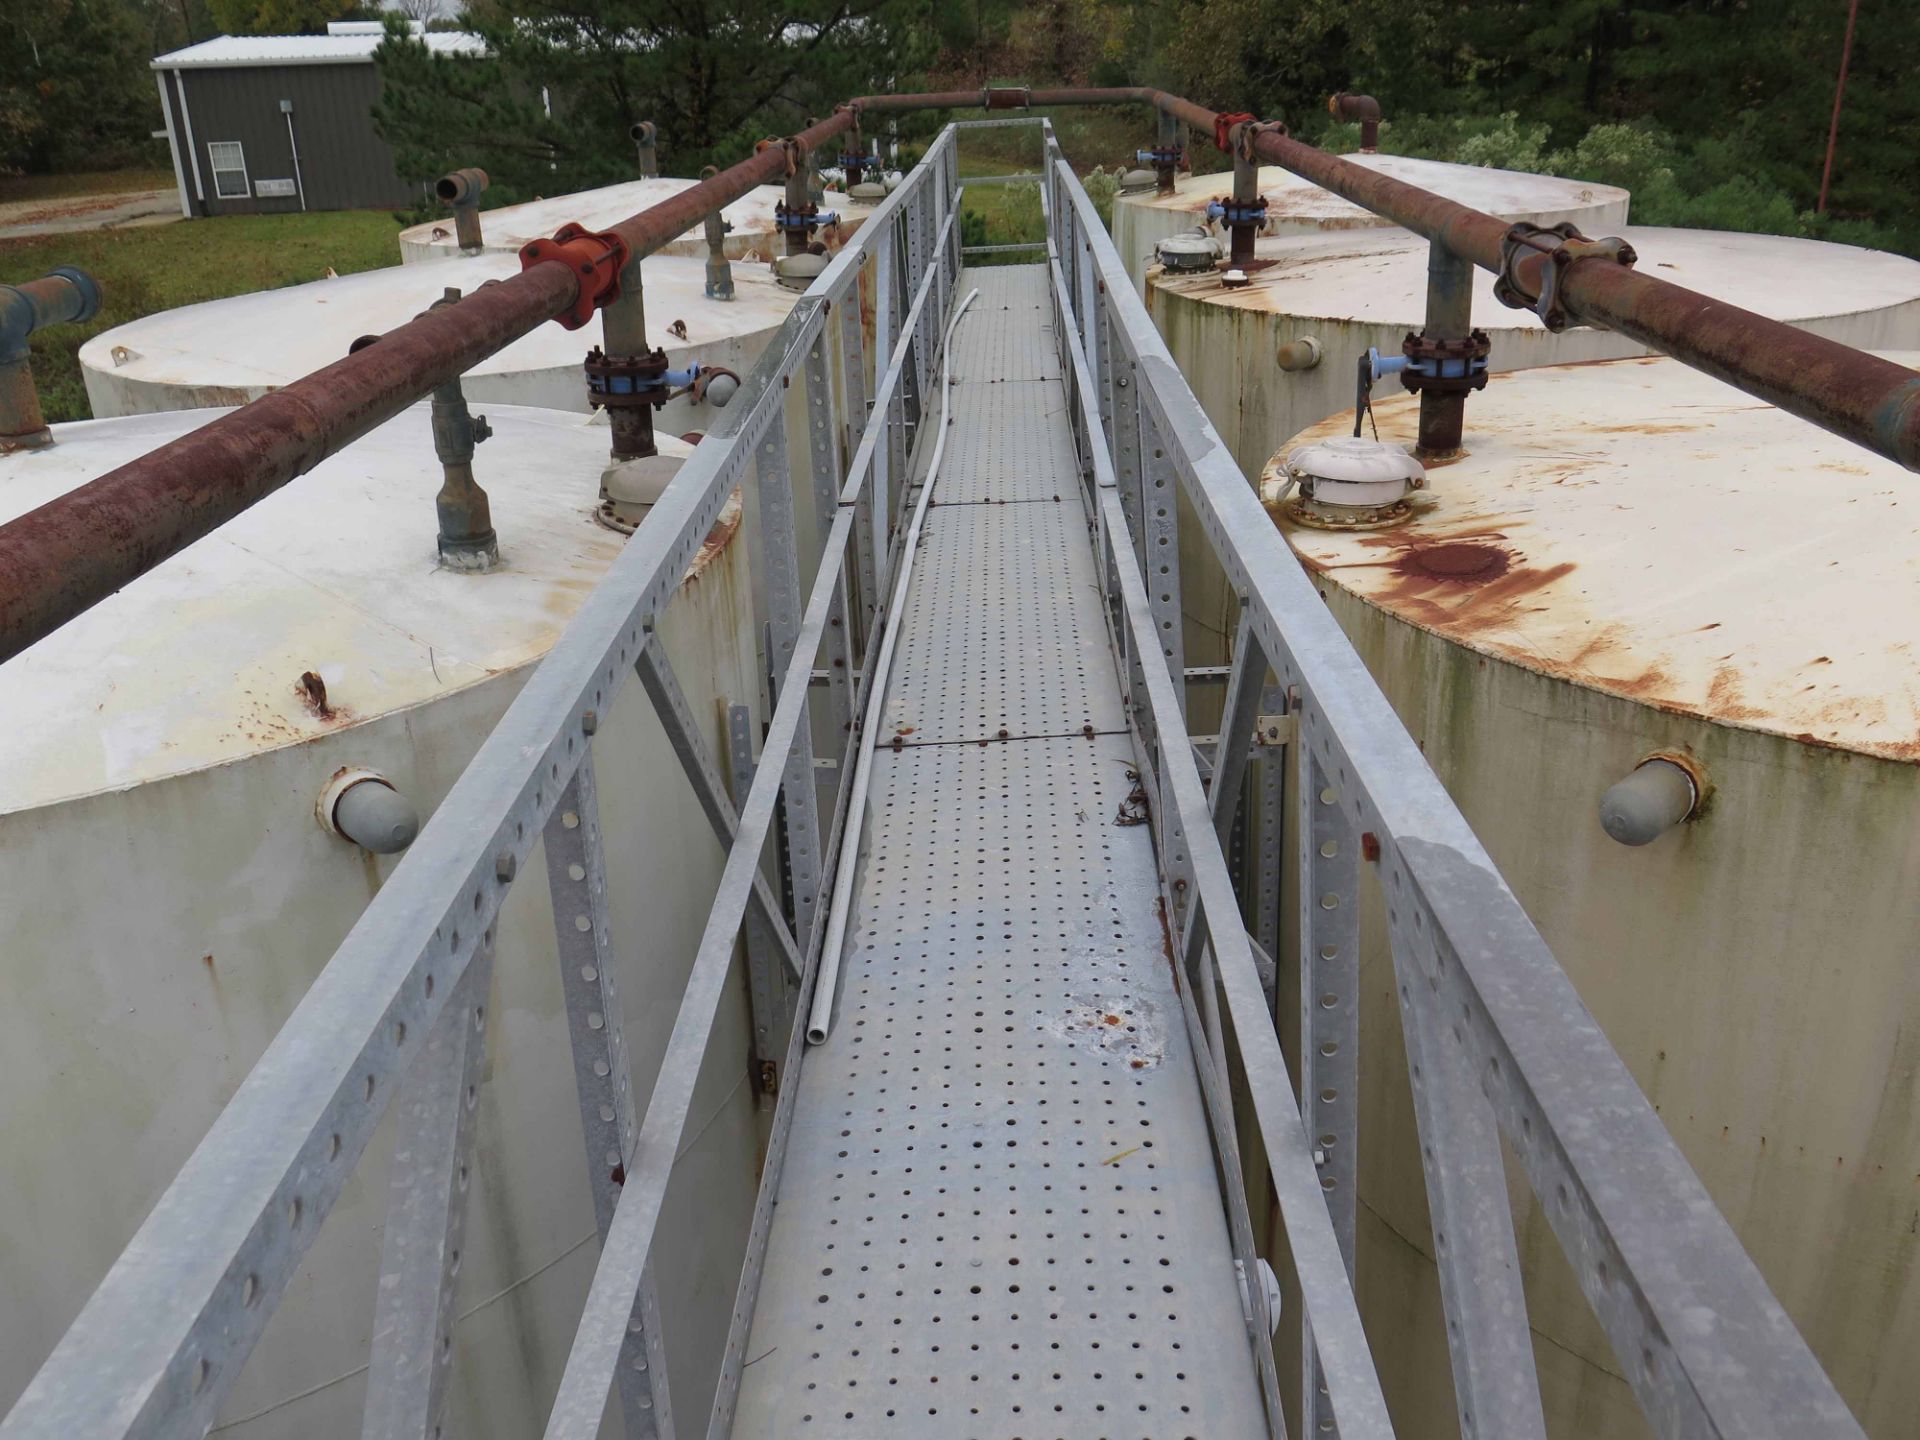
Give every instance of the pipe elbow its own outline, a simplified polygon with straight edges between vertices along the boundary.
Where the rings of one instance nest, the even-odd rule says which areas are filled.
[[[0,364],[21,359],[27,356],[31,334],[50,325],[85,322],[98,313],[103,297],[96,279],[76,267],[60,266],[41,278],[16,285],[0,285]]]
[[[1358,122],[1361,128],[1361,149],[1367,153],[1378,148],[1379,127],[1382,117],[1381,105],[1373,96],[1338,92],[1328,99],[1328,112],[1339,119]]]
[[[435,195],[446,204],[456,207],[475,204],[488,187],[489,180],[485,170],[470,167],[448,173],[435,182]]]
[[[1697,813],[1704,788],[1694,769],[1673,756],[1649,756],[1603,794],[1599,808],[1600,823],[1609,837],[1624,845],[1635,847],[1646,845]]]

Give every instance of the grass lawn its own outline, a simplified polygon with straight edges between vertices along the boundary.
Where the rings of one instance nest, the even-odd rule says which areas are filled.
[[[1097,165],[1109,173],[1134,166],[1134,152],[1152,140],[1152,119],[1141,113],[1097,107],[1066,107],[1034,112],[1050,116],[1065,157],[1079,175],[1089,176]],[[968,187],[963,200],[964,241],[968,244],[1002,244],[1044,239],[1044,226],[1037,183]],[[960,171],[963,179],[969,176],[1035,172],[1041,167],[1038,131],[1012,128],[961,132]],[[1033,263],[1045,257],[1041,251],[970,257],[969,264]],[[1111,195],[1096,184],[1088,187],[1104,217],[1110,213]]]
[[[51,422],[91,418],[76,351],[93,334],[155,312],[204,301],[323,278],[328,267],[341,274],[398,264],[397,223],[387,212],[356,211],[200,219],[159,226],[82,232],[0,242],[0,282],[14,283],[38,277],[56,265],[75,265],[91,273],[103,288],[103,311],[88,324],[53,327],[34,335],[32,364],[44,412]]]
[[[176,182],[172,169],[164,168],[119,170],[60,175],[0,175],[0,204],[67,198],[87,195],[175,188]]]

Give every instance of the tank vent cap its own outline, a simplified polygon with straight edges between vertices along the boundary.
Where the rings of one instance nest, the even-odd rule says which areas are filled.
[[[658,500],[684,462],[684,458],[657,454],[613,463],[602,472],[600,501],[595,511],[595,519],[609,528],[630,535]]]
[[[877,202],[885,197],[889,188],[884,182],[864,181],[850,187],[848,193],[851,198],[868,202]]]
[[[776,281],[784,287],[805,291],[828,266],[830,257],[809,252],[779,257],[773,262]]]
[[[1299,447],[1286,456],[1286,485],[1269,503],[1279,502],[1297,484],[1299,495],[1285,507],[1293,519],[1325,528],[1367,528],[1395,523],[1409,513],[1408,496],[1425,485],[1425,467],[1401,446],[1373,439],[1344,436]]]
[[[1222,249],[1219,239],[1197,230],[1180,233],[1162,240],[1156,246],[1156,259],[1169,272],[1182,273],[1210,270],[1221,257]]]
[[[1157,174],[1153,170],[1137,168],[1124,171],[1119,177],[1119,194],[1134,194],[1157,188]]]

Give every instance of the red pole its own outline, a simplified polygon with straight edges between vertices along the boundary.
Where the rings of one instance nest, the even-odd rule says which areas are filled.
[[[1816,209],[1816,213],[1825,213],[1844,95],[1848,73],[1859,0],[1849,0],[1849,11],[1824,163],[1822,177]]]

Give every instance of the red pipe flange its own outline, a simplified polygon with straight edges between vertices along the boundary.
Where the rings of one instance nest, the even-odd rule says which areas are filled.
[[[554,318],[566,329],[578,329],[587,324],[597,309],[619,298],[621,273],[630,253],[624,240],[615,232],[592,232],[575,222],[562,226],[552,238],[532,240],[519,251],[523,270],[551,261],[567,265],[578,276],[578,288],[574,306]]]

